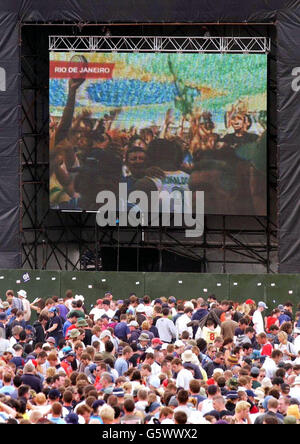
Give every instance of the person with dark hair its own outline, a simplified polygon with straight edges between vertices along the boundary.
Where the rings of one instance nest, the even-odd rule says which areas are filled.
[[[157,320],[156,325],[155,325],[158,330],[159,336],[162,341],[166,343],[173,343],[177,338],[178,333],[172,320],[169,319],[169,308],[164,308],[162,311],[163,317]]]
[[[131,399],[126,399],[123,406],[124,411],[124,415],[121,419],[120,424],[132,424],[130,425],[138,424],[142,424],[142,417],[136,414],[135,411],[135,404],[133,400]]]
[[[56,343],[57,346],[58,344],[60,339],[63,339],[63,332],[62,327],[63,329],[62,321],[59,315],[58,310],[54,307],[52,307],[49,311],[49,317],[50,319],[48,328],[46,331],[47,334],[55,339]]]

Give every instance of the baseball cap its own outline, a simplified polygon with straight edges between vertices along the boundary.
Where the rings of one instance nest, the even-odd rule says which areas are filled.
[[[176,303],[177,302],[175,297],[170,297],[169,300],[170,303]]]
[[[47,340],[48,343],[52,343],[55,344],[56,342],[56,341],[53,337],[49,337]]]
[[[252,367],[250,373],[250,374],[254,376],[258,376],[260,371],[258,367]]]
[[[0,313],[0,320],[6,320],[7,319],[7,315],[4,313]]]
[[[156,299],[154,302],[154,304],[161,304],[162,306],[162,302],[161,299]]]
[[[48,394],[48,398],[52,400],[54,400],[58,398],[61,398],[61,392],[57,389],[51,389]]]
[[[112,392],[112,394],[118,397],[124,397],[125,395],[124,389],[120,387],[118,388],[114,388]]]
[[[258,303],[258,307],[263,307],[264,309],[268,309],[267,304],[266,306],[265,302],[261,301]]]
[[[158,402],[155,402],[151,403],[151,404],[148,410],[150,414],[151,413],[155,411],[155,410],[161,406]]]
[[[186,345],[182,342],[184,341],[178,340],[174,343],[175,348],[176,347],[179,347],[184,346]]]
[[[75,413],[69,413],[65,418],[66,423],[69,424],[79,424],[79,418],[77,414]]]
[[[164,343],[158,338],[153,338],[152,340],[152,344],[155,345],[161,345]]]
[[[109,330],[105,330],[101,333],[100,338],[101,339],[102,339],[108,336],[111,337],[111,332]]]
[[[168,407],[174,406],[172,407],[178,407],[179,403],[175,396],[174,396],[169,400]]]
[[[72,349],[70,346],[66,346],[64,347],[63,347],[62,351],[64,355],[67,353],[68,353],[73,350]]]
[[[103,299],[98,299],[96,302],[97,306],[99,304],[101,304],[103,303]]]
[[[98,408],[103,406],[105,403],[105,401],[103,400],[97,400],[92,404],[92,408],[95,410],[98,409]]]
[[[139,325],[136,321],[132,321],[128,324],[129,328],[130,326],[138,328],[139,326]]]
[[[103,300],[103,305],[110,305],[110,301],[108,300]]]
[[[255,393],[251,390],[246,390],[246,395],[247,393],[248,397],[253,397],[254,398],[255,397]]]
[[[280,305],[279,303],[278,308],[280,311],[284,311],[284,307],[281,303]]]
[[[251,299],[247,299],[245,303],[245,304],[250,305],[254,305],[255,303],[255,301]]]

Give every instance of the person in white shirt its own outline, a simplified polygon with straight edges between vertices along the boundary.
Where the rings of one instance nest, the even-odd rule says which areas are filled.
[[[297,376],[295,379],[294,383],[292,384],[292,388],[290,389],[289,396],[292,398],[296,398],[300,404],[300,376]]]
[[[256,332],[256,334],[259,334],[264,332],[264,323],[262,315],[262,313],[265,309],[269,309],[268,308],[264,302],[260,302],[259,301],[257,310],[254,313],[252,318],[253,326]]]
[[[177,374],[176,381],[176,387],[181,388],[185,390],[189,390],[189,387],[190,381],[194,379],[192,372],[188,370],[183,367],[182,362],[179,358],[175,358],[172,362],[172,370]]]
[[[147,317],[152,317],[153,313],[153,306],[151,304],[151,300],[149,296],[147,295],[145,295],[143,299],[144,306],[145,310],[145,313]]]
[[[187,308],[186,308],[183,315],[178,318],[175,324],[176,330],[177,328],[178,337],[182,337],[181,336],[184,331],[188,331],[191,339],[192,337],[193,339],[193,331],[192,327],[188,327],[187,324],[188,324],[192,321],[191,320],[193,314],[193,310],[189,307]]]
[[[203,416],[208,413],[214,410],[213,402],[213,398],[218,394],[220,394],[220,389],[215,385],[210,385],[207,390],[207,395],[208,393],[207,399],[206,399],[199,404],[198,409],[202,414]]]
[[[275,375],[277,368],[278,370],[278,365],[280,361],[281,361],[283,357],[283,353],[279,350],[273,350],[271,357],[267,356],[261,369],[265,369],[266,373],[266,377],[270,378],[271,380]]]
[[[91,310],[90,314],[94,315],[94,317],[93,319],[96,324],[97,320],[101,318],[104,314],[108,316],[109,319],[112,319],[115,313],[110,307],[110,301],[108,300],[103,300],[101,309],[98,308],[98,306]]]
[[[295,329],[294,327],[294,344],[293,342],[295,350],[297,356],[300,350],[300,329],[296,327]]]
[[[24,290],[20,290],[17,294],[22,301],[24,314],[24,318],[25,322],[29,322],[31,318],[31,308],[30,303],[27,299],[27,292]]]
[[[157,320],[156,325],[157,330],[158,328],[159,338],[164,342],[171,343],[175,340],[177,339],[177,331],[173,322],[173,321],[168,318],[169,314],[169,310],[168,308],[164,308],[162,312],[163,316],[163,317]]]
[[[104,314],[103,305],[103,300],[102,299],[98,299],[96,303],[96,305],[90,312],[90,317],[92,318],[95,323],[97,319],[102,318],[100,317]]]

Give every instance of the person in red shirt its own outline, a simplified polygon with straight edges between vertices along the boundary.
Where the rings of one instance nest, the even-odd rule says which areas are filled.
[[[273,347],[271,343],[269,342],[266,334],[264,333],[259,333],[256,338],[258,343],[261,347],[260,352],[262,357],[263,356],[267,356],[271,357],[272,351],[273,351]]]
[[[63,368],[66,373],[67,376],[69,377],[73,371],[72,365],[71,365],[74,360],[76,356],[75,353],[71,352],[68,352],[65,357],[61,363],[61,367]]]
[[[271,325],[277,325],[278,327],[280,326],[279,319],[278,319],[281,313],[282,312],[278,309],[274,309],[271,314],[271,316],[266,317],[265,320],[265,329],[267,333],[270,333],[270,329]]]

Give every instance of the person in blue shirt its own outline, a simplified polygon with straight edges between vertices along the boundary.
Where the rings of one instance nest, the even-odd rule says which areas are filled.
[[[71,325],[75,325],[77,323],[78,317],[77,313],[73,312],[72,312],[67,315],[67,319],[65,323],[63,325],[63,336],[66,337],[66,333],[68,329]]]
[[[123,375],[129,368],[129,360],[133,354],[133,351],[131,347],[127,346],[123,348],[123,351],[122,356],[117,359],[114,366],[115,370],[117,370],[119,376],[123,376]]]
[[[115,327],[114,332],[116,337],[121,340],[125,342],[128,342],[128,340],[130,333],[131,333],[126,321],[127,320],[127,316],[126,314],[122,314],[120,317],[120,321]]]

